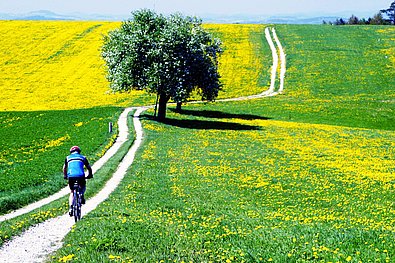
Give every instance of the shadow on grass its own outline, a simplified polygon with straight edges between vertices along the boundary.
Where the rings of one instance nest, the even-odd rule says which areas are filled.
[[[184,120],[167,118],[163,123],[174,126],[182,128],[197,129],[201,129],[208,130],[206,129],[219,130],[260,130],[260,126],[255,126],[236,123],[228,122],[215,121],[197,120]]]
[[[261,130],[260,126],[249,125],[232,122],[215,121],[207,120],[201,120],[181,119],[171,118],[167,117],[162,123],[173,126],[183,128],[193,129],[212,130]],[[187,110],[183,110],[178,114],[186,115],[190,115],[200,117],[213,118],[236,119],[243,119],[248,120],[261,119],[265,120],[269,119],[269,118],[252,115],[236,114],[231,114],[218,111],[201,111]],[[152,115],[143,114],[142,118],[157,121]],[[170,109],[172,111],[176,110]]]
[[[185,110],[177,111],[173,108],[169,108],[170,111],[175,112],[182,115],[188,115],[200,117],[213,118],[218,118],[235,119],[254,120],[258,119],[259,120],[269,120],[270,118],[262,116],[255,115],[249,114],[235,114],[218,111],[204,110]]]

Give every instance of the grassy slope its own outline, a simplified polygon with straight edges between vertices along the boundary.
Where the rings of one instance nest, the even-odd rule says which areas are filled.
[[[105,133],[108,121],[116,122],[116,115],[119,110],[113,107],[82,110],[74,109],[113,105],[145,105],[152,104],[153,97],[136,92],[118,95],[106,94],[108,84],[104,77],[103,62],[100,58],[100,50],[103,34],[119,25],[119,23],[91,22],[52,22],[0,21],[1,27],[0,32],[5,36],[0,41],[1,66],[0,81],[1,97],[0,108],[0,122],[3,126],[0,132],[2,138],[0,156],[0,213],[14,209],[52,193],[61,187],[64,183],[59,174],[64,156],[71,145],[78,144],[82,146],[84,151],[93,162],[97,152],[101,153],[108,143],[111,135]],[[222,29],[227,51],[222,59],[222,63],[233,67],[221,67],[221,73],[227,81],[239,87],[239,93],[244,94],[256,93],[265,89],[263,80],[257,86],[257,80],[262,76],[259,72],[267,71],[260,62],[264,54],[252,53],[261,49],[262,41],[253,42],[258,46],[252,49],[248,35],[254,33],[255,38],[262,38],[262,30],[260,25],[227,26],[223,25]],[[260,68],[252,77],[247,74],[234,74],[234,72],[247,72],[249,64]],[[235,96],[234,91],[223,92],[228,97]],[[42,111],[56,108],[60,111]],[[232,41],[238,37],[238,42]]]
[[[0,40],[0,135],[2,139],[0,143],[0,214],[15,209],[55,192],[65,185],[61,172],[63,161],[71,146],[78,144],[93,163],[111,144],[115,134],[108,134],[108,121],[115,123],[123,106],[130,105],[144,105],[152,102],[155,97],[141,96],[141,92],[133,92],[129,94],[108,94],[108,83],[105,78],[103,61],[100,56],[103,34],[117,27],[120,23],[96,22],[27,21],[0,21],[0,32],[3,37]]]
[[[394,218],[393,197],[395,189],[392,164],[394,158],[393,95],[391,91],[394,81],[390,73],[394,65],[384,55],[395,45],[390,41],[391,35],[377,31],[383,28],[371,27],[284,26],[275,26],[288,54],[288,71],[286,83],[286,94],[278,97],[251,101],[188,106],[182,114],[170,113],[167,124],[158,124],[147,117],[144,121],[146,140],[129,175],[112,197],[84,219],[65,240],[67,245],[54,256],[54,260],[71,258],[77,262],[93,261],[204,262],[269,262],[367,262],[372,261],[391,262],[394,258]]]
[[[154,101],[154,97],[142,96],[142,92],[133,92],[129,94],[108,94],[108,82],[105,77],[104,61],[100,58],[100,51],[103,40],[103,35],[120,25],[115,22],[56,21],[0,21],[0,33],[2,37],[0,41],[0,111],[20,111],[76,109],[109,106],[145,105]]]
[[[115,138],[116,133],[108,134],[108,122],[115,123],[122,109],[114,107],[105,107],[80,110],[16,112],[0,112],[0,120],[4,125],[0,130],[0,148],[4,150],[0,151],[0,213],[4,213],[50,195],[66,185],[62,174],[63,161],[71,146],[77,144],[83,149],[83,153],[88,156],[91,163],[97,160],[112,143]]]
[[[323,123],[356,127],[395,130],[395,118],[394,112],[395,108],[393,88],[395,84],[395,78],[393,78],[394,60],[389,57],[388,53],[393,47],[393,31],[381,32],[389,29],[380,27],[365,27],[295,26],[279,25],[277,28],[286,48],[288,68],[286,80],[286,96],[276,98],[274,104],[270,100],[267,105],[277,118],[285,120],[293,120],[314,123]]]
[[[5,221],[0,224],[0,245],[1,245],[12,237],[19,234],[33,225],[58,216],[63,215],[68,211],[68,196],[67,196],[42,207],[41,207],[21,216]],[[108,162],[105,166],[96,172],[94,176],[94,180],[88,180],[88,189],[85,194],[87,199],[93,196],[102,189],[104,185],[111,176],[129,149],[133,141],[134,140],[128,140]],[[132,125],[132,119],[130,118],[128,123],[129,127]],[[131,138],[134,138],[134,133],[132,131]]]
[[[126,105],[126,100],[134,105],[150,104],[148,96],[137,97],[133,94],[116,96],[111,96],[104,94],[106,84],[100,70],[101,68],[97,47],[102,37],[101,33],[115,27],[118,23],[72,22],[33,22],[3,21],[1,31],[8,36],[3,39],[0,53],[4,53],[3,60],[3,69],[0,80],[3,98],[1,108],[8,111],[0,112],[0,123],[4,124],[0,132],[2,139],[0,157],[0,194],[1,214],[17,208],[53,193],[65,185],[61,172],[63,161],[71,145],[79,144],[92,163],[98,158],[109,145],[114,137],[106,132],[109,120],[115,123],[121,109],[114,107],[107,107],[75,110],[74,108],[113,104]],[[257,51],[263,43],[257,41],[255,49],[251,49],[248,41],[250,32],[258,39],[262,37],[261,25],[246,25],[242,26],[226,26],[226,42],[233,45],[225,47],[239,54],[238,61],[233,67],[243,71],[250,63],[262,67],[260,55],[257,59],[252,53]],[[44,208],[3,224],[0,230],[1,243],[31,225],[49,217],[53,217],[64,211],[64,206],[50,209]],[[264,90],[263,80],[259,85],[254,84],[260,73],[240,79],[230,69],[222,74],[243,89],[240,93]],[[12,57],[13,49],[19,47],[26,49],[22,57],[20,53]],[[73,98],[90,93],[91,99],[87,101],[82,97],[77,101]],[[90,74],[76,74],[72,67],[79,68],[78,72],[90,71]],[[44,110],[55,108],[64,110],[50,111],[32,111],[38,109]],[[240,43],[231,43],[238,35]],[[91,83],[94,83],[95,93],[91,92]],[[71,82],[79,89],[70,89]],[[223,60],[227,61],[229,57],[224,56]],[[47,82],[49,77],[54,82]],[[27,109],[31,111],[14,111]],[[69,66],[64,69],[64,63]]]

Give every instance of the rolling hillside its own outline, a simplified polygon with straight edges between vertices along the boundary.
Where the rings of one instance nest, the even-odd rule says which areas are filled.
[[[394,45],[391,28],[363,27],[289,26],[275,26],[286,49],[288,70],[284,94],[276,97],[247,101],[188,106],[181,114],[172,112],[167,123],[161,124],[151,120],[148,114],[144,122],[146,137],[144,145],[128,177],[114,195],[78,225],[79,232],[71,233],[65,240],[66,246],[57,253],[56,260],[69,259],[81,263],[84,259],[120,262],[148,261],[165,262],[362,262],[376,261],[389,262],[394,260],[394,170],[393,87]]]
[[[394,116],[394,81],[395,54],[394,29],[390,27],[343,27],[296,25],[277,25],[276,30],[287,54],[287,71],[284,94],[278,96],[253,100],[195,105],[187,105],[181,113],[176,113],[170,106],[167,123],[157,123],[149,110],[142,118],[145,135],[144,143],[129,174],[110,198],[79,222],[65,240],[65,244],[51,260],[55,262],[142,262],[393,262],[395,257],[394,216],[393,197],[395,193],[394,158],[395,135]],[[221,62],[221,69],[226,85],[222,97],[247,95],[266,88],[271,61],[263,33],[264,26],[208,26],[225,39],[226,51]],[[117,100],[101,100],[104,92],[98,92],[98,104],[88,107],[112,105],[121,106],[125,103],[145,103],[146,97],[129,97]],[[72,35],[43,57],[54,59],[69,54],[70,39],[77,40],[81,33]],[[17,219],[0,227],[2,242],[25,227],[23,219]],[[18,121],[17,116],[5,105],[7,120]],[[52,214],[62,213],[62,206],[50,209]],[[96,145],[106,139],[92,138]],[[29,101],[34,96],[17,95]],[[80,31],[85,32],[93,26],[89,24]],[[9,90],[8,97],[16,93]],[[47,62],[41,68],[50,67]],[[66,140],[56,142],[65,144]]]

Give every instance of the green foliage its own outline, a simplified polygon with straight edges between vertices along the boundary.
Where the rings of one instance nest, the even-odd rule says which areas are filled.
[[[204,100],[211,100],[215,99],[221,86],[219,80],[217,57],[221,51],[220,47],[221,43],[218,39],[213,38],[210,33],[204,30],[198,18],[184,17],[179,14],[172,15],[167,18],[162,15],[158,15],[149,10],[142,10],[132,13],[132,19],[122,23],[120,28],[111,32],[104,40],[102,54],[108,69],[108,78],[111,88],[115,91],[127,91],[131,89],[144,89],[151,93],[157,94],[161,97],[159,113],[165,114],[166,104],[170,98],[179,103],[187,100],[193,90],[198,89]]]
[[[394,25],[395,25],[395,1],[393,1],[390,6],[389,8],[382,10],[381,9],[381,13],[386,14],[388,16],[389,20],[390,23]]]
[[[367,19],[364,18],[360,19],[354,15],[351,16],[347,21],[342,18],[339,18],[332,22],[323,21],[323,24],[340,25],[387,25],[394,24],[395,26],[395,0],[390,6],[388,9],[384,9],[374,15],[373,18],[370,17]],[[385,19],[383,16],[384,13],[388,18],[389,19]]]
[[[113,135],[108,133],[108,122],[115,123],[120,112],[120,108],[96,108],[84,110],[51,111],[33,112],[0,112],[0,123],[4,124],[0,131],[0,148],[4,150],[0,151],[0,214],[15,209],[34,201],[47,196],[65,186],[62,173],[62,166],[71,146],[76,144],[80,146],[83,152],[89,159],[91,163],[98,159],[108,145],[112,143]]]
[[[387,23],[384,18],[382,14],[383,13],[377,13],[377,15],[376,13],[370,21],[370,24],[373,25],[385,25]]]

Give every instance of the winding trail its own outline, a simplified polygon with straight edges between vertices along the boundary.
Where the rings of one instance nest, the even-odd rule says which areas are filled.
[[[20,235],[13,238],[2,247],[0,249],[0,259],[10,263],[15,262],[45,262],[51,254],[57,250],[63,245],[62,240],[72,228],[74,221],[66,214],[31,227],[26,231]],[[112,147],[107,151],[105,155],[92,166],[94,172],[101,168],[119,149],[129,139],[129,131],[127,123],[127,119],[131,111],[135,110],[133,122],[136,133],[136,139],[113,175],[100,192],[90,199],[86,201],[83,211],[83,216],[95,209],[101,203],[109,197],[109,196],[117,187],[126,174],[128,169],[134,161],[135,155],[143,140],[143,129],[139,118],[140,114],[152,106],[147,106],[143,107],[131,107],[124,110],[118,119],[119,133],[118,138]],[[266,91],[256,95],[248,96],[237,98],[218,100],[216,101],[230,101],[254,99],[259,98],[277,95],[283,91],[286,67],[284,51],[274,29],[272,30],[273,38],[268,27],[265,31],[266,38],[272,51],[273,63],[271,70],[271,81],[270,88]],[[0,216],[0,222],[22,215],[62,197],[70,193],[67,186],[56,194],[8,214]],[[275,90],[279,57],[281,61],[280,76],[280,86],[278,90]],[[274,38],[277,48],[272,39]],[[278,48],[280,55],[276,52]]]
[[[92,170],[94,174],[113,156],[128,139],[129,133],[127,122],[127,118],[129,113],[136,108],[126,108],[120,116],[118,120],[119,133],[116,141],[99,160],[92,165]],[[45,205],[58,199],[70,193],[68,186],[58,192],[48,197],[36,202],[17,210],[5,215],[0,216],[0,222],[11,219],[16,217],[30,212]]]

